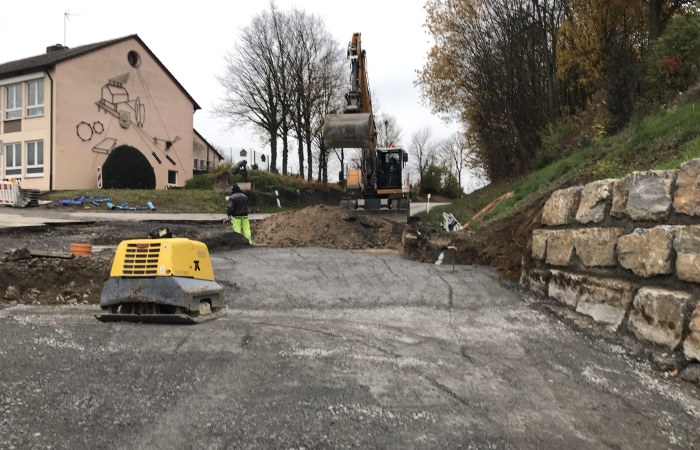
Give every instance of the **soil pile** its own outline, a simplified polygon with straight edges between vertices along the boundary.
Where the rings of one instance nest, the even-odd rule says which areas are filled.
[[[341,208],[324,205],[314,205],[301,210],[282,212],[255,223],[253,229],[253,240],[255,245],[283,247],[314,247],[348,249],[390,249],[399,251],[401,247],[401,236],[406,224],[395,223],[379,217],[369,216],[356,217]]]

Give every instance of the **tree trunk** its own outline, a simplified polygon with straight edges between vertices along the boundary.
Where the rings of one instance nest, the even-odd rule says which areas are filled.
[[[660,36],[662,29],[662,7],[665,0],[649,0],[649,37],[650,41],[656,40]]]
[[[304,178],[304,143],[303,138],[299,132],[298,138],[297,136],[298,153],[299,173],[300,177]]]

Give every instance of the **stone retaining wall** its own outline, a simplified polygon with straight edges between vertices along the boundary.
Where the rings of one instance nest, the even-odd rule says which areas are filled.
[[[679,351],[690,361],[700,361],[700,159],[689,161],[676,170],[635,172],[621,179],[607,179],[556,191],[550,196],[542,211],[542,228],[533,231],[530,243],[523,259],[523,270],[520,281],[522,287],[539,297],[553,299],[613,328],[617,332],[631,332],[640,340],[648,342],[661,351]]]

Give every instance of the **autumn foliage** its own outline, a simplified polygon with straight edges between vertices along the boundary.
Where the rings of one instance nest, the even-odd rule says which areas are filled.
[[[470,136],[476,158],[492,181],[509,180],[522,176],[534,168],[544,131],[563,117],[585,111],[595,97],[607,106],[606,131],[612,132],[625,126],[633,116],[635,105],[645,94],[649,72],[662,73],[668,77],[676,77],[689,50],[675,49],[673,53],[660,55],[652,49],[671,18],[678,15],[694,15],[691,0],[427,0],[425,7],[427,14],[426,27],[434,42],[424,67],[418,71],[417,85],[434,112],[457,118]],[[664,52],[669,52],[675,47],[672,42]]]

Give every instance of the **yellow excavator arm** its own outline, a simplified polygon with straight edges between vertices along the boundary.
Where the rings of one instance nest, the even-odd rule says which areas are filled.
[[[328,148],[360,148],[367,153],[365,157],[373,161],[376,143],[376,130],[373,113],[371,97],[366,68],[366,54],[361,48],[361,33],[355,32],[348,46],[347,56],[351,64],[350,89],[345,95],[346,102],[342,113],[326,115],[323,129],[324,145]]]

